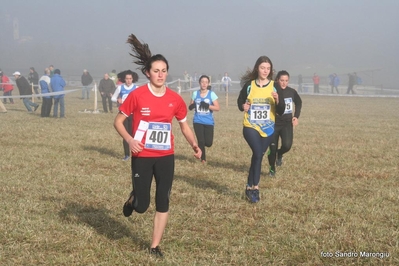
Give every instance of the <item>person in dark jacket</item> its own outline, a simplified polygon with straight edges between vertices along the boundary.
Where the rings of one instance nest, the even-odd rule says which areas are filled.
[[[19,90],[19,93],[21,96],[32,95],[31,88],[31,87],[27,79],[23,76],[22,76],[20,72],[17,71],[12,74],[15,78],[16,84]],[[39,104],[35,103],[32,102],[30,97],[23,97],[23,102],[26,108],[29,113],[32,113],[34,111],[36,111],[39,106]],[[34,107],[33,111],[31,107]]]
[[[268,158],[270,168],[269,175],[274,178],[276,171],[276,165],[281,167],[282,163],[283,155],[291,149],[293,141],[293,127],[298,125],[298,119],[300,115],[302,106],[302,101],[299,95],[295,89],[288,87],[289,77],[289,73],[284,70],[278,72],[276,79],[276,89],[278,90],[278,94],[282,96],[285,104],[284,114],[276,116],[274,132],[272,141],[269,147],[270,151]],[[281,138],[281,147],[278,149],[279,138]]]
[[[105,113],[108,113],[107,102],[108,99],[109,110],[112,114],[112,101],[111,99],[115,90],[115,85],[114,81],[109,78],[109,74],[105,72],[104,77],[100,82],[98,88],[102,98],[103,109]]]
[[[37,72],[36,72],[34,67],[30,67],[30,72],[28,78],[29,81],[31,85],[33,85],[34,90],[35,94],[39,94],[39,89],[38,91],[39,85],[38,87],[39,77]],[[40,99],[40,97],[37,98]]]
[[[89,72],[88,72],[85,68],[81,77],[81,82],[83,86],[82,91],[82,99],[85,99],[87,96],[87,100],[88,98],[89,100],[90,92],[91,87],[90,86],[93,81],[93,79]]]
[[[354,87],[357,83],[357,78],[356,73],[351,74],[350,72],[348,75],[349,79],[347,91],[346,93],[349,94],[351,94],[349,93],[355,94]]]

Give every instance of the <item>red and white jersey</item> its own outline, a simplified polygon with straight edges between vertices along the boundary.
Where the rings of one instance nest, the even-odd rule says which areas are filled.
[[[187,118],[187,107],[184,101],[180,95],[167,87],[163,96],[156,96],[152,91],[149,84],[145,84],[132,91],[120,107],[118,108],[126,117],[133,113],[133,121],[132,130],[134,137],[141,121],[148,123],[148,128],[146,128],[144,135],[141,141],[145,146],[142,152],[138,153],[132,153],[132,156],[141,157],[159,157],[174,154],[174,137],[172,133],[172,121],[174,117],[180,122],[185,122]]]

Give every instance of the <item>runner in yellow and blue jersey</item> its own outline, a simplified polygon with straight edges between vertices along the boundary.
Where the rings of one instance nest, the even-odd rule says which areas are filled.
[[[244,85],[237,100],[237,104],[240,111],[244,111],[243,128],[243,135],[252,151],[251,165],[249,171],[245,192],[247,199],[254,204],[260,200],[259,191],[259,185],[262,161],[264,154],[271,143],[274,130],[275,118],[276,114],[283,114],[285,106],[284,101],[274,88],[274,83],[272,79],[273,71],[272,73],[273,66],[271,60],[266,56],[262,56],[258,58],[252,71],[245,74],[242,78]]]

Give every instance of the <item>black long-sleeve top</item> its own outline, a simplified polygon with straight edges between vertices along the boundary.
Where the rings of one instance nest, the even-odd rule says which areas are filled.
[[[20,76],[20,77],[16,79],[16,84],[19,90],[19,94],[22,95],[31,95],[32,93],[31,85],[30,85],[28,81],[24,76]]]
[[[286,99],[291,99],[291,101],[288,101],[287,104],[291,104],[294,103],[295,109],[293,114],[291,113],[285,113],[281,115],[276,116],[276,124],[292,122],[292,118],[294,117],[299,118],[301,111],[302,105],[302,101],[299,95],[296,90],[290,87],[286,87],[285,89],[281,89],[280,87],[276,86],[276,88],[279,94],[279,96],[281,95],[285,104]]]
[[[37,72],[35,71],[31,73],[30,72],[28,78],[29,82],[35,84],[33,85],[38,85],[39,77]]]

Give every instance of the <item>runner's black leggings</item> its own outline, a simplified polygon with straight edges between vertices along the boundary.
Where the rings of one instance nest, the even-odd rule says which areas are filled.
[[[247,185],[250,187],[259,185],[261,170],[261,166],[263,157],[272,140],[273,135],[268,137],[261,137],[258,131],[252,128],[244,127],[243,130],[244,139],[246,140],[252,151],[251,164],[249,171]]]
[[[195,133],[198,143],[198,145],[202,152],[201,160],[206,160],[206,156],[205,147],[211,147],[213,143],[214,130],[214,126],[212,125],[206,125],[197,123],[193,123]]]
[[[278,157],[281,158],[283,154],[287,152],[291,149],[293,141],[293,126],[291,121],[287,122],[283,125],[275,125],[275,129],[272,142],[270,146],[270,153],[268,157],[269,165],[271,166],[275,166],[276,157],[278,152]],[[281,139],[281,145],[280,149],[278,149],[279,139],[280,137]]]
[[[132,168],[132,179],[134,200],[133,201],[134,210],[139,213],[143,213],[148,209],[150,202],[150,194],[153,177],[155,178],[156,189],[155,202],[157,212],[168,212],[169,208],[169,203],[174,174],[174,163],[175,165],[174,155],[167,155],[169,156],[157,157],[132,157],[131,170]]]

